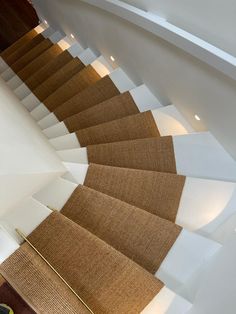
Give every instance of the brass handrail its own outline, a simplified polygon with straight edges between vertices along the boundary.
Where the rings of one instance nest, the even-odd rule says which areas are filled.
[[[91,309],[83,300],[75,291],[66,281],[57,271],[47,260],[37,249],[27,238],[24,234],[23,232],[18,229],[15,229],[15,230],[19,236],[20,235],[30,246],[44,261],[53,271],[63,282],[71,291],[79,300],[83,305],[91,314],[95,314]]]

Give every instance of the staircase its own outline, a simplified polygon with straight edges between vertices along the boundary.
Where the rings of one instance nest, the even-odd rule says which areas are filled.
[[[61,159],[67,171],[60,177],[55,179],[17,206],[0,217],[0,272],[36,313],[95,313],[136,314],[162,313],[175,314],[190,313],[205,270],[220,250],[225,237],[232,229],[223,226],[235,212],[236,197],[234,193],[236,177],[236,163],[209,132],[196,133],[174,105],[163,107],[145,85],[136,86],[121,68],[115,68],[102,56],[96,56],[90,48],[84,49],[79,43],[44,25],[40,25],[1,53],[0,66],[1,76],[19,99]]]

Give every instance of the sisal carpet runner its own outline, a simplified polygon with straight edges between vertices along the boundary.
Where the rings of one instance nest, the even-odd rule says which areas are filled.
[[[52,75],[35,89],[33,91],[34,94],[42,101],[46,99],[48,97],[53,93],[65,83],[74,75],[83,69],[84,69],[84,65],[78,58],[74,58],[69,61],[65,65]]]
[[[0,287],[0,304],[5,304],[11,307],[14,312],[14,314],[35,314],[35,313],[25,302],[16,292],[7,282],[4,282]]]
[[[62,50],[59,45],[55,44],[53,45],[41,54],[31,62],[27,65],[20,71],[18,72],[18,76],[23,80],[25,81],[26,79],[35,73],[41,68],[43,64],[47,64],[49,62],[54,58],[55,58],[60,54],[62,53]]]
[[[44,39],[44,40],[40,42],[40,43],[25,54],[11,65],[12,70],[17,73],[18,72],[21,70],[36,58],[45,51],[53,45],[53,43],[48,39]]]
[[[176,173],[176,167],[174,150],[172,136],[165,136],[167,137],[151,138],[141,139],[126,141],[119,142],[88,146],[87,149],[88,159],[89,163],[92,163],[121,167],[139,169],[157,171],[161,172],[165,172]]]
[[[115,85],[112,81],[109,76],[105,76],[94,84],[90,86],[67,101],[56,109],[54,113],[60,121],[61,121],[70,116],[76,114],[93,106],[111,98],[119,94],[119,91]]]
[[[131,204],[170,221],[174,222],[176,217],[182,192],[185,181],[185,177],[180,175],[165,173],[150,171],[122,168],[92,164],[90,164],[85,180],[84,185],[111,196]]]
[[[32,90],[33,90],[53,75],[58,71],[64,66],[72,60],[72,55],[71,57],[70,53],[66,50],[60,54],[52,60],[46,64],[45,64],[39,69],[35,73],[25,80],[25,84]]]
[[[32,248],[25,242],[21,247],[10,256],[0,267],[0,269],[4,276],[17,292],[18,291],[27,303],[34,309],[37,314],[57,314],[61,313],[66,314],[87,314],[88,312],[81,304],[78,300],[58,277],[46,264]]]
[[[124,93],[114,97],[79,113],[69,117],[64,120],[65,125],[70,132],[73,132],[78,130],[110,121],[122,118],[126,116],[138,113],[139,111],[131,96],[129,92]]]
[[[182,228],[169,221],[153,215],[143,210],[104,194],[84,186],[79,186],[73,193],[63,208],[61,213],[78,224],[91,232],[100,238],[153,274],[157,271],[167,254],[179,235]]]
[[[161,282],[148,272],[125,256],[86,230],[59,213],[53,212],[50,216],[45,219],[33,232],[28,238],[40,252],[56,269],[89,306],[97,314],[109,313],[122,314],[135,314],[140,313],[159,291],[164,286]],[[13,263],[16,255],[22,253],[22,246],[18,251],[11,256],[2,266],[5,272],[10,273],[12,277],[19,272],[15,268],[19,269],[19,265]],[[31,281],[34,277],[34,273],[29,277],[25,272],[24,276],[20,275],[21,279],[28,280],[28,291],[33,291],[39,287],[30,288]],[[49,293],[48,298],[52,298],[58,303],[53,291]],[[23,248],[28,248],[24,244]],[[18,257],[19,262],[22,259]]]
[[[18,60],[28,52],[35,47],[45,39],[42,34],[39,34],[36,36],[31,40],[25,44],[21,46],[7,57],[5,60],[10,66]]]
[[[135,139],[153,137],[159,137],[160,135],[157,127],[154,120],[151,111],[146,112],[124,117],[124,118],[108,122],[85,129],[80,130],[76,132],[76,134],[80,144],[82,147],[95,144],[116,142],[119,141]]]
[[[6,61],[10,55],[19,49],[19,48],[24,46],[29,42],[35,37],[39,34],[33,29],[20,38],[14,43],[6,49],[0,53],[0,56]]]
[[[97,81],[101,79],[100,75],[96,72],[92,66],[87,66],[87,67],[83,69],[74,75],[66,82],[60,87],[52,94],[44,100],[44,105],[51,111],[55,110],[56,108],[69,99]]]

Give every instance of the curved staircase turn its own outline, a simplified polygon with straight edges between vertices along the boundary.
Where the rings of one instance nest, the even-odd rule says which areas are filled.
[[[145,85],[136,86],[120,68],[114,69],[102,56],[97,57],[89,48],[85,49],[52,29],[39,26],[24,36],[1,54],[0,66],[1,76],[12,89],[44,134],[46,139],[56,150],[67,170],[63,176],[53,181],[14,209],[0,217],[0,271],[13,287],[37,313],[114,313],[119,314],[144,313],[177,314],[188,313],[194,301],[194,293],[185,293],[193,286],[197,289],[197,281],[193,284],[191,280],[202,273],[204,269],[221,247],[220,239],[213,235],[235,211],[236,196],[232,200],[233,204],[227,203],[227,198],[235,190],[236,164],[209,132],[196,133],[173,105],[163,107]],[[214,201],[217,191],[225,194],[225,204]],[[21,230],[28,240],[24,242],[15,229]],[[53,269],[68,283],[70,290]],[[47,260],[51,267],[37,253],[35,249]],[[84,306],[79,295],[88,307]]]

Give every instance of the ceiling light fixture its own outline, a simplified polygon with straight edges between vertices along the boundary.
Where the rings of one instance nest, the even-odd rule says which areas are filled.
[[[115,59],[113,56],[112,56],[110,56],[111,61],[113,61],[114,63]]]
[[[201,120],[199,116],[196,114],[194,115],[196,116],[194,116],[197,121],[200,121]]]
[[[49,24],[48,23],[45,19],[44,22],[45,24]]]
[[[70,34],[71,38],[75,39],[73,38],[75,38],[73,34],[72,33]]]

